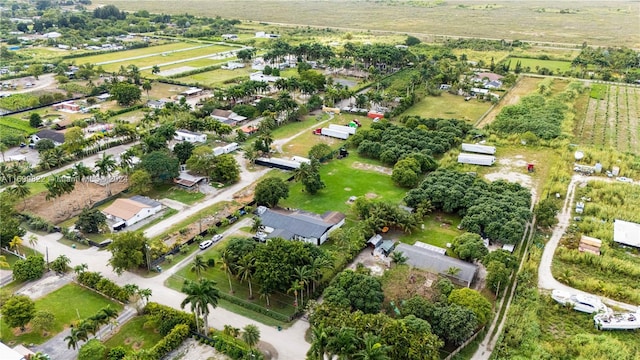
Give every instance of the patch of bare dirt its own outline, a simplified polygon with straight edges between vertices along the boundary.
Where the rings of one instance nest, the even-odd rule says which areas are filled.
[[[374,193],[367,193],[366,195],[365,193],[365,198],[369,199],[373,199],[378,197],[378,195]]]
[[[531,190],[532,194],[532,199],[536,199],[536,192],[531,175],[527,172],[526,167],[528,163],[521,154],[510,158],[500,158],[498,161],[499,166],[496,172],[487,174],[483,177],[491,181],[504,180],[517,183]]]
[[[84,207],[95,203],[108,197],[106,186],[102,186],[88,182],[78,183],[72,193],[66,194],[54,199],[46,200],[47,191],[42,192],[31,197],[26,200],[26,211],[41,217],[54,224],[58,224],[79,214]],[[128,183],[125,181],[121,182],[115,182],[110,184],[110,190],[113,195],[118,194],[128,187]],[[17,209],[21,211],[23,209],[24,203],[20,201],[16,205]]]
[[[392,169],[387,167],[375,165],[360,163],[362,162],[354,162],[352,165],[353,168],[359,169],[363,170],[374,171],[388,175],[392,175]]]

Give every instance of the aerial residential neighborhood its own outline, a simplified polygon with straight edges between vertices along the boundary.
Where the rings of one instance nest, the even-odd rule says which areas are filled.
[[[600,2],[505,0],[489,3],[464,0],[436,1],[293,0],[189,2],[105,0],[34,1],[8,0],[0,4],[0,347],[1,360],[263,359],[267,360],[640,359],[640,39],[637,3],[627,0]]]

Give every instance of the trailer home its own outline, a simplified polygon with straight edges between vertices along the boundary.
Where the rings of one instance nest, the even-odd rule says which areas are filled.
[[[486,155],[474,154],[466,153],[462,153],[458,155],[458,163],[478,165],[486,166],[490,166],[494,164],[496,159],[494,156]]]
[[[337,130],[329,128],[322,128],[321,130],[321,134],[325,136],[328,136],[345,140],[349,137],[349,133],[339,130]]]
[[[347,126],[334,124],[330,124],[329,127],[330,129],[342,131],[348,133],[352,135],[356,133],[356,128]]]
[[[491,155],[495,155],[496,149],[494,146],[488,146],[484,145],[474,144],[463,143],[462,146],[462,151],[474,153],[487,154]]]

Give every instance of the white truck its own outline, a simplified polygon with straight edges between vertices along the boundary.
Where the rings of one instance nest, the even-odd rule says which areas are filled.
[[[329,128],[322,128],[321,130],[321,134],[325,136],[327,136],[341,139],[345,140],[349,138],[349,134],[350,133],[339,130],[337,130]]]
[[[356,133],[356,128],[351,127],[342,125],[334,124],[330,124],[329,127],[330,129],[337,130],[341,131],[346,132],[352,135]]]

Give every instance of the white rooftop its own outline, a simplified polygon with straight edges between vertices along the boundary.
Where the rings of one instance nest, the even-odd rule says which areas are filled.
[[[616,219],[614,221],[614,242],[626,245],[635,247],[640,248],[640,224],[625,221]]]

